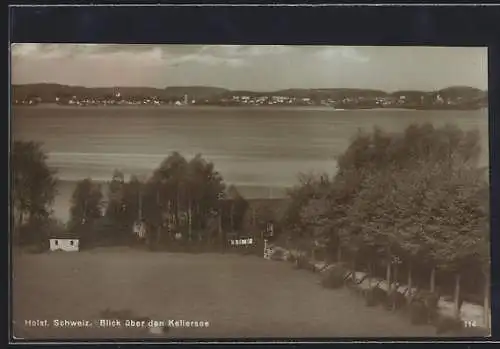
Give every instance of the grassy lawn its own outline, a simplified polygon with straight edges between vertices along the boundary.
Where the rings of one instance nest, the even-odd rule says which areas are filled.
[[[367,308],[362,300],[356,297],[346,289],[330,290],[322,288],[318,283],[318,275],[306,271],[294,270],[290,264],[265,260],[259,257],[227,254],[187,254],[108,249],[73,253],[16,254],[13,259],[13,306],[14,336],[31,339],[66,338],[139,338],[153,335],[142,329],[89,327],[83,328],[27,327],[24,320],[84,320],[95,321],[102,318],[104,310],[128,311],[131,317],[144,317],[155,320],[169,320],[209,321],[209,328],[174,328],[163,336],[180,338],[297,337],[342,337],[435,336],[435,329],[429,326],[412,326],[402,314],[388,312],[380,308]]]

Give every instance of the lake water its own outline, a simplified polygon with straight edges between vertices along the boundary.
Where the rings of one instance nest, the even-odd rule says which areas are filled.
[[[359,129],[369,131],[376,125],[387,131],[403,131],[409,124],[430,122],[437,126],[453,123],[465,130],[478,129],[483,135],[483,152],[481,162],[483,166],[488,166],[488,115],[486,110],[470,111],[353,110],[340,111],[324,108],[240,108],[198,107],[192,108],[156,107],[84,107],[38,106],[13,108],[11,122],[12,138],[18,140],[32,140],[42,142],[49,156],[48,163],[58,169],[58,176],[62,181],[54,209],[57,217],[66,220],[68,216],[69,200],[75,181],[88,177],[103,181],[110,179],[114,169],[119,169],[128,175],[133,174],[147,176],[171,152],[178,151],[188,158],[198,153],[213,162],[227,183],[236,184],[247,197],[275,197],[284,196],[285,188],[294,185],[300,172],[335,172],[335,157],[343,152]]]

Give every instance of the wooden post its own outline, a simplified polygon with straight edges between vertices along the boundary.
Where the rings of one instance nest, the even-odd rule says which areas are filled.
[[[454,302],[455,314],[454,314],[457,319],[460,319],[460,281],[461,277],[460,273],[457,273],[455,276],[455,287]]]
[[[430,291],[434,293],[435,291],[435,283],[436,269],[434,266],[431,271],[430,282]]]

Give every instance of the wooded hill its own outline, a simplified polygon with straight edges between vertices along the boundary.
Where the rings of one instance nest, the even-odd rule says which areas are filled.
[[[434,96],[438,94],[444,99],[449,98],[456,99],[460,97],[465,100],[472,100],[487,98],[487,92],[476,88],[464,86],[456,86],[434,91],[409,91],[405,90],[392,92],[388,92],[380,90],[343,88],[301,89],[289,89],[265,92],[232,90],[217,87],[203,86],[173,86],[162,89],[149,87],[94,87],[72,86],[46,83],[38,84],[12,85],[12,99],[22,100],[32,97],[40,97],[43,102],[55,102],[56,97],[72,96],[93,98],[112,97],[118,90],[123,98],[142,98],[155,96],[163,100],[180,99],[185,95],[189,95],[189,99],[202,100],[215,100],[237,96],[280,96],[296,98],[329,99],[337,100],[345,98],[354,98],[397,97],[404,95],[410,99],[415,98],[420,99],[421,96]]]

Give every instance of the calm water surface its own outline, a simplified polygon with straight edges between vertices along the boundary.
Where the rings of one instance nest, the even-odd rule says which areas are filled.
[[[465,130],[478,129],[483,135],[482,165],[488,165],[488,115],[486,110],[474,111],[418,111],[396,110],[345,111],[317,108],[306,109],[300,108],[233,108],[201,107],[197,108],[147,107],[86,107],[81,108],[50,106],[34,107],[17,107],[13,109],[11,123],[13,138],[17,140],[33,140],[42,142],[49,155],[49,164],[58,169],[58,177],[66,182],[59,187],[60,194],[55,205],[56,216],[67,219],[68,201],[75,181],[87,177],[99,180],[109,180],[114,169],[120,169],[126,174],[148,175],[171,152],[178,151],[189,158],[199,152],[207,159],[213,162],[228,183],[239,185],[246,196],[282,196],[285,188],[294,185],[300,172],[322,172],[335,173],[335,157],[343,152],[359,129],[369,131],[376,125],[387,131],[403,131],[409,124],[430,122],[437,126],[453,123]]]

